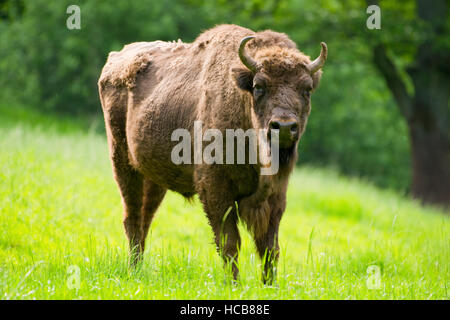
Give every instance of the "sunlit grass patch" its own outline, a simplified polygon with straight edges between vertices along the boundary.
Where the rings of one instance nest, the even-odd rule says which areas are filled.
[[[128,268],[127,246],[122,225],[122,208],[118,190],[113,179],[104,135],[78,128],[61,130],[56,126],[25,123],[10,123],[0,128],[0,296],[5,299],[279,299],[448,299],[449,273],[449,230],[448,215],[435,209],[426,208],[391,191],[382,191],[365,182],[341,177],[332,171],[307,167],[296,170],[292,177],[288,194],[288,205],[281,224],[280,237],[281,252],[277,286],[266,287],[261,284],[260,261],[255,252],[251,237],[241,225],[243,243],[240,254],[241,280],[238,286],[230,285],[226,280],[221,260],[214,249],[212,233],[198,200],[191,204],[178,195],[169,192],[155,217],[150,231],[143,263],[135,270]],[[368,266],[379,266],[381,286],[376,290],[367,287]],[[69,283],[73,274],[67,271],[70,266],[79,267],[79,289],[71,288]]]

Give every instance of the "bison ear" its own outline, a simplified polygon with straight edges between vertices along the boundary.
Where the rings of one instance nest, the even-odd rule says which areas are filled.
[[[253,74],[250,70],[241,68],[234,68],[230,71],[232,71],[233,77],[236,83],[236,84],[240,89],[251,92],[252,91],[253,83],[253,79],[254,75]]]

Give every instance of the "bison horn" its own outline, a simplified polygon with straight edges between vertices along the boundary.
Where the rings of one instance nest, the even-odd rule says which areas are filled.
[[[311,74],[313,74],[323,67],[327,58],[327,47],[326,43],[322,42],[321,43],[321,51],[320,56],[313,61],[308,65],[309,71],[310,69]]]
[[[256,73],[258,68],[258,66],[257,62],[250,57],[245,51],[245,46],[248,41],[256,37],[252,36],[247,36],[241,40],[239,48],[239,57],[242,63],[250,70],[254,73]]]

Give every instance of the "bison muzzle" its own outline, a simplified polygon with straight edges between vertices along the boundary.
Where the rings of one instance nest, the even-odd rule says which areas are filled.
[[[238,277],[237,257],[240,244],[240,237],[237,224],[240,218],[253,235],[258,253],[263,260],[263,281],[270,284],[274,279],[279,252],[278,237],[279,224],[286,205],[286,193],[289,176],[296,162],[298,142],[305,129],[310,110],[310,94],[318,86],[328,49],[323,42],[320,56],[313,61],[296,48],[296,44],[284,34],[271,31],[256,32],[234,25],[220,25],[203,33],[192,43],[155,41],[134,43],[126,46],[119,52],[111,52],[98,83],[114,176],[120,190],[124,209],[124,228],[129,241],[132,265],[140,260],[144,251],[145,241],[152,219],[167,190],[175,191],[188,198],[198,195],[213,231],[216,245],[226,265],[231,266],[234,279]],[[279,131],[279,171],[273,175],[260,175],[261,164],[208,164],[204,163],[176,164],[171,161],[171,150],[177,143],[171,140],[172,131],[182,128],[192,133],[195,121],[201,121],[204,129],[217,129],[224,133],[226,129],[269,129],[269,140],[274,129]]]

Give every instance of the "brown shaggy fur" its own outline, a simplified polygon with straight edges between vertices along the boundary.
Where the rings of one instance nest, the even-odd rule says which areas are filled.
[[[153,217],[167,190],[173,190],[187,197],[198,194],[215,235],[216,244],[226,263],[232,262],[233,276],[237,278],[238,272],[236,262],[240,239],[237,225],[239,216],[253,233],[258,253],[264,260],[263,281],[272,282],[278,253],[278,231],[280,220],[285,209],[288,178],[296,161],[298,141],[305,128],[310,109],[309,95],[302,94],[318,86],[321,70],[310,76],[306,66],[310,61],[286,35],[268,30],[257,33],[235,25],[220,25],[201,34],[193,43],[143,42],[127,45],[119,52],[111,52],[99,80],[99,91],[103,109],[114,175],[121,193],[124,209],[124,227],[129,240],[133,263],[139,260],[144,249],[146,236]],[[171,150],[178,142],[171,141],[171,133],[178,128],[188,129],[192,136],[194,120],[203,121],[203,129],[216,128],[225,133],[225,129],[268,128],[269,120],[274,119],[294,119],[299,127],[299,133],[291,148],[281,150],[280,171],[274,176],[261,176],[259,165],[175,164],[171,162]],[[250,35],[256,36],[246,46],[247,53],[261,64],[262,68],[256,75],[244,67],[238,56],[238,47],[241,39]],[[266,94],[263,98],[255,98],[253,84],[264,86]]]

